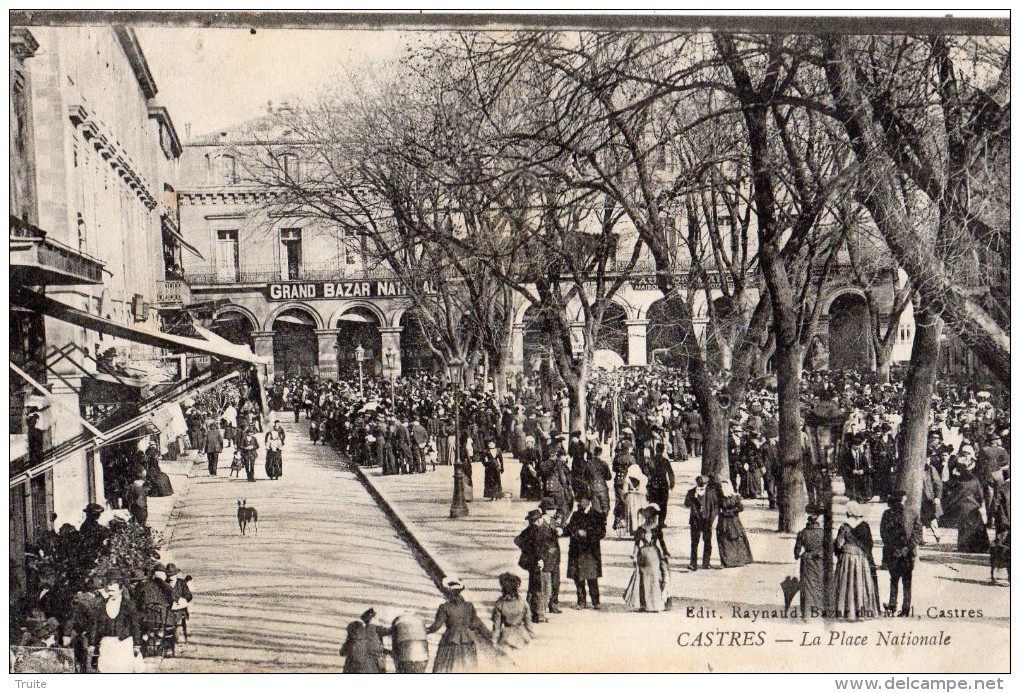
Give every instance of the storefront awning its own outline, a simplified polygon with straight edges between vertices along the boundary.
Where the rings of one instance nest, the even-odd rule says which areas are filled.
[[[142,428],[154,431],[160,430],[154,424],[154,418],[159,409],[169,404],[175,404],[240,376],[238,371],[227,373],[207,371],[182,383],[177,383],[143,403],[132,417],[113,423],[100,423],[101,431],[87,421],[78,417],[85,430],[79,435],[60,443],[46,451],[38,463],[10,469],[10,488],[15,486],[55,466],[68,457],[86,450],[99,448],[116,441]],[[10,368],[47,396],[49,392],[12,363]]]
[[[199,250],[184,239],[182,234],[175,229],[164,224],[163,230],[169,235],[179,242],[181,246],[189,251],[201,259],[205,259]]]
[[[249,348],[239,345],[215,343],[208,340],[185,337],[164,333],[159,331],[124,325],[89,314],[31,290],[23,288],[18,288],[11,291],[11,303],[65,322],[144,345],[170,350],[176,353],[185,352],[207,355],[250,364],[263,365],[268,363],[267,359],[257,357]]]

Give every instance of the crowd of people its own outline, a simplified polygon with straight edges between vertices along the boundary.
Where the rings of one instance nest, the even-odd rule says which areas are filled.
[[[526,526],[515,541],[521,553],[519,565],[528,575],[526,619],[528,628],[559,612],[560,539],[568,541],[566,577],[574,582],[578,608],[600,608],[601,541],[613,532],[632,539],[634,572],[623,598],[633,610],[660,611],[668,607],[670,556],[663,534],[676,481],[672,463],[700,456],[705,432],[695,399],[683,373],[668,370],[627,369],[595,376],[589,385],[586,432],[571,430],[568,396],[524,376],[511,383],[503,397],[484,387],[455,388],[439,377],[426,375],[355,382],[293,379],[276,384],[271,393],[273,407],[309,417],[312,440],[338,447],[357,464],[380,467],[383,474],[423,473],[460,460],[469,498],[474,495],[472,466],[480,463],[485,473],[481,496],[489,500],[511,495],[538,506],[526,513]],[[835,474],[842,482],[847,514],[834,539],[834,584],[827,599],[821,585],[825,553],[820,503],[809,504],[807,525],[798,535],[793,557],[801,562],[801,614],[851,619],[910,613],[911,577],[918,547],[928,539],[941,542],[943,527],[956,527],[958,551],[990,554],[991,579],[1009,566],[1009,411],[993,402],[1002,394],[940,380],[934,399],[921,515],[913,530],[902,523],[903,493],[897,488],[903,382],[878,385],[855,372],[805,372],[803,411],[823,404],[838,411],[840,424],[834,447]],[[689,570],[738,567],[754,561],[740,515],[747,501],[758,500],[777,509],[781,471],[778,460],[778,408],[775,386],[764,380],[750,383],[744,400],[733,405],[728,428],[728,475],[700,476],[684,496],[691,536]],[[871,553],[875,542],[862,508],[876,501],[889,504],[881,522],[882,562],[877,566]],[[520,462],[520,488],[506,495],[501,487],[505,456]],[[877,570],[889,570],[889,599],[880,603]],[[805,459],[810,497],[818,498],[811,486],[822,483],[810,459]]]

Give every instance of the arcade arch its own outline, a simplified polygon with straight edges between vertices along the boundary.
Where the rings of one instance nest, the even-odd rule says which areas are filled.
[[[316,331],[319,325],[317,314],[311,310],[297,305],[279,310],[271,320],[270,327],[273,334],[273,350],[274,372],[276,376],[286,378],[293,377],[318,376],[318,343]]]
[[[218,312],[212,322],[211,331],[230,342],[234,344],[242,345],[254,348],[254,333],[256,329],[257,321],[246,311],[240,308],[228,307]]]
[[[382,315],[376,308],[366,305],[356,305],[346,309],[335,318],[337,363],[339,376],[343,378],[356,378],[359,370],[355,349],[359,346],[365,349],[365,361],[361,364],[365,374],[377,374],[382,372],[383,362],[383,345],[380,330],[383,326]]]
[[[828,367],[833,370],[851,369],[861,371],[867,371],[873,368],[874,358],[873,347],[870,335],[870,317],[867,301],[860,291],[851,289],[840,293],[831,300],[828,307]]]

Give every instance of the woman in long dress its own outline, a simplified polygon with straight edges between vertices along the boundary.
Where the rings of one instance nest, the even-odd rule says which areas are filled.
[[[495,603],[492,614],[492,644],[502,650],[520,649],[531,641],[534,635],[531,625],[531,617],[529,605],[518,596],[522,580],[516,575],[509,573],[504,573],[498,577],[502,595]]]
[[[834,545],[838,559],[834,575],[833,606],[830,614],[838,618],[848,620],[857,620],[874,618],[881,614],[874,559],[872,554],[873,542],[870,526],[863,519],[863,510],[858,502],[850,501],[846,508],[847,521],[840,526]]]
[[[643,523],[642,510],[645,499],[645,487],[648,479],[639,464],[635,461],[628,467],[624,481],[624,493],[625,515],[627,523],[626,527],[628,534],[633,535]]]
[[[946,484],[944,505],[946,514],[954,519],[958,531],[957,550],[966,553],[987,553],[990,545],[986,528],[986,512],[984,490],[980,481],[973,472],[976,464],[970,455],[961,457],[961,465]]]
[[[668,553],[658,521],[659,512],[656,506],[650,505],[640,512],[645,522],[635,531],[632,558],[636,570],[624,595],[626,603],[631,609],[650,612],[660,612],[666,609],[666,595],[664,591],[668,582]]]
[[[801,619],[821,617],[825,608],[824,589],[824,540],[823,529],[818,525],[818,512],[809,512],[805,528],[798,533],[794,549],[794,558],[800,560],[800,591]]]
[[[340,656],[345,658],[343,673],[365,674],[370,673],[386,673],[380,666],[383,652],[379,645],[379,638],[368,638],[365,624],[359,620],[348,623],[347,637],[339,652]]]
[[[752,563],[753,559],[746,533],[739,516],[743,509],[740,495],[736,493],[730,481],[726,480],[720,484],[722,498],[719,509],[719,518],[717,526],[717,537],[721,563],[726,568],[743,566]]]
[[[90,641],[98,653],[97,672],[102,673],[137,673],[145,668],[140,655],[141,643],[139,618],[135,607],[130,599],[125,598],[122,573],[117,570],[111,570],[106,580],[106,586],[102,591],[105,601],[102,607],[93,614],[93,621],[90,634]]]
[[[502,493],[501,476],[504,470],[504,465],[502,453],[496,446],[495,441],[490,441],[482,458],[484,470],[484,483],[483,496],[489,500],[493,500],[502,497]]]
[[[483,625],[477,615],[474,605],[464,600],[462,594],[464,588],[463,583],[455,579],[446,579],[443,584],[450,595],[447,601],[438,608],[433,624],[428,627],[427,632],[431,634],[437,632],[445,626],[445,631],[438,646],[433,673],[448,673],[469,671],[477,667],[477,649],[474,632],[482,632]]]

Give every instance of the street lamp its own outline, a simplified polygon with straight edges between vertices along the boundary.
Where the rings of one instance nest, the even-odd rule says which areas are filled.
[[[386,359],[387,366],[391,387],[391,400],[393,400],[393,406],[395,409],[395,369],[397,353],[395,349],[390,347],[385,350],[384,355]]]
[[[455,387],[454,395],[455,436],[454,457],[454,483],[450,514],[450,518],[459,518],[467,516],[469,512],[465,497],[465,481],[460,456],[460,430],[459,403],[463,374],[463,362],[455,357],[449,361],[448,367],[450,380]]]
[[[365,359],[366,351],[360,343],[359,343],[354,352],[356,360],[358,364],[359,378],[359,386],[360,396],[363,400],[364,396],[363,369],[363,363]]]
[[[842,424],[845,416],[831,399],[819,402],[804,416],[812,466],[809,476],[808,493],[809,506],[814,506],[815,511],[821,510],[824,519],[823,528],[824,555],[823,574],[823,593],[826,605],[830,603],[834,562],[833,493],[833,473],[835,461],[835,444],[838,429]]]

